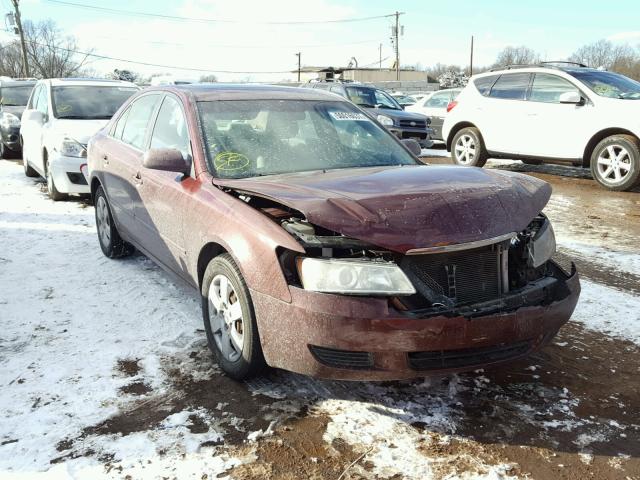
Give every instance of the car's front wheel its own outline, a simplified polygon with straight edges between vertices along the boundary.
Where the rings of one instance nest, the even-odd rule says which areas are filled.
[[[616,191],[627,191],[640,183],[640,139],[630,135],[613,135],[602,140],[596,147],[591,155],[590,167],[593,178],[605,188]]]
[[[97,190],[95,196],[95,217],[99,243],[104,255],[109,258],[116,258],[130,255],[134,250],[133,246],[121,238],[113,220],[109,204],[104,191],[100,185]]]
[[[54,201],[58,201],[66,199],[67,195],[62,193],[57,190],[51,170],[50,163],[49,159],[45,156],[46,167],[46,174],[47,192],[50,198]]]
[[[211,260],[204,273],[201,290],[203,319],[209,347],[216,357],[219,365],[228,376],[240,380],[253,376],[265,369],[266,365],[263,355],[257,328],[254,311],[249,291],[239,269],[231,256],[225,253]]]
[[[456,133],[452,141],[451,156],[454,163],[459,165],[470,166],[483,167],[486,163],[488,156],[482,137],[478,129],[474,127],[468,127],[462,129]]]

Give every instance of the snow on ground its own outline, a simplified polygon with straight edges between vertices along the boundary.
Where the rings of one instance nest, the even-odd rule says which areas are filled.
[[[27,475],[50,468],[50,460],[63,455],[56,447],[61,440],[80,436],[85,427],[99,423],[114,414],[131,399],[118,390],[142,378],[148,388],[160,393],[166,387],[164,374],[160,367],[162,357],[186,352],[194,343],[203,342],[199,301],[193,293],[172,283],[158,267],[141,255],[114,262],[102,256],[95,233],[93,208],[78,202],[51,202],[33,180],[26,179],[17,165],[2,160],[0,164],[0,372],[0,477],[4,478],[8,471],[22,471]],[[168,458],[187,472],[195,436],[198,443],[220,437],[217,432],[190,434],[185,428],[182,416],[167,424],[160,434],[143,433],[123,438],[99,439],[85,446],[100,452],[108,441],[108,451],[116,452],[125,463],[139,465],[149,459],[158,460],[156,452],[159,448],[171,448],[187,457],[165,457],[158,465],[167,463]],[[54,470],[90,469],[95,460],[84,459],[55,466]],[[135,364],[140,371],[127,375],[118,369],[118,362],[129,360]],[[212,459],[211,471],[224,471],[224,461]],[[195,462],[201,472],[202,457]]]

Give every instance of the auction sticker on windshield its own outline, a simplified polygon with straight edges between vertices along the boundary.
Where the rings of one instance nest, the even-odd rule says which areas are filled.
[[[352,112],[335,111],[333,112],[328,112],[334,120],[361,121],[371,121],[368,117],[362,113]]]

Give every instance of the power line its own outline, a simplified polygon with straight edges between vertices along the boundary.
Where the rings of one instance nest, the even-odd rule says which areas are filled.
[[[143,17],[158,18],[173,21],[180,21],[200,23],[228,23],[235,24],[242,23],[272,25],[299,25],[322,24],[347,23],[367,21],[372,20],[392,17],[396,14],[391,14],[374,16],[327,20],[301,21],[269,21],[265,22],[227,19],[199,18],[159,14],[147,12],[118,9],[78,3],[61,0],[44,0],[48,2],[69,7],[80,8],[114,14],[123,14]]]
[[[288,50],[298,48],[323,48],[335,46],[338,47],[343,46],[364,44],[377,42],[380,40],[363,40],[365,41],[350,42],[346,42],[326,44],[300,45],[295,44],[287,45],[239,45],[229,44],[207,43],[207,44],[198,42],[198,46],[203,47],[249,49],[286,49]],[[160,41],[142,40],[127,38],[123,38],[95,35],[91,37],[117,41],[143,43],[157,45],[185,47],[192,47],[192,44],[181,43]]]
[[[37,42],[26,40],[25,42],[42,47],[51,48],[77,54],[100,59],[103,59],[148,66],[198,72],[209,73],[243,74],[276,74],[291,73],[289,70],[285,71],[232,71],[224,70],[204,69],[169,65],[144,62],[108,56],[60,47],[41,44]]]

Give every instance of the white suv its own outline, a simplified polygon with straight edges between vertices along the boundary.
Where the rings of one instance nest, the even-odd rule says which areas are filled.
[[[474,76],[455,101],[450,103],[443,127],[443,135],[454,162],[461,165],[482,167],[489,158],[519,159],[526,163],[554,162],[590,167],[594,179],[606,188],[613,190],[627,190],[640,183],[640,83],[622,75],[565,62],[532,66],[515,66]]]
[[[90,137],[103,127],[124,102],[139,89],[135,84],[117,80],[71,79],[48,79],[39,81],[34,87],[27,106],[22,115],[20,134],[23,151],[23,162],[26,175],[31,177],[40,175],[46,178],[48,194],[54,200],[63,200],[69,193],[86,194],[91,192],[81,168],[86,165],[86,146]]]

